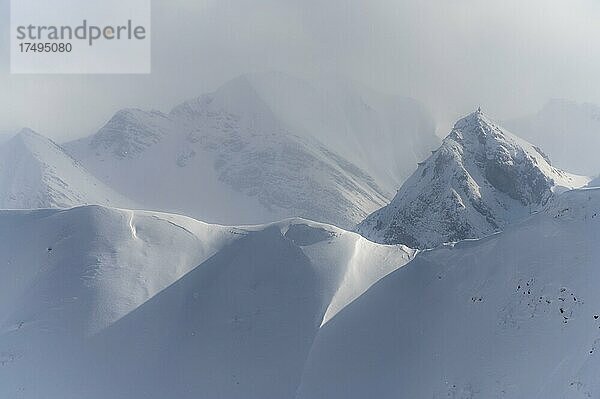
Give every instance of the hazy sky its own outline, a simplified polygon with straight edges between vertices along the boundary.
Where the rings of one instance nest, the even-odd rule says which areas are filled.
[[[335,73],[346,76],[379,90],[417,98],[428,106],[444,128],[454,119],[481,104],[488,113],[500,120],[535,111],[549,98],[557,97],[600,103],[600,1],[594,0],[282,0],[153,0],[153,73],[149,75],[73,75],[61,76],[39,75],[10,75],[7,43],[9,34],[9,0],[0,0],[0,132],[27,125],[57,140],[92,133],[119,108],[131,106],[167,111],[180,101],[214,89],[228,79],[247,72],[279,70],[307,78]]]

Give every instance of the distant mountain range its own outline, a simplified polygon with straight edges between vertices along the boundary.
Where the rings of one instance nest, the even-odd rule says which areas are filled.
[[[0,209],[0,253],[0,398],[164,399],[221,398],[233,399],[494,398],[599,398],[600,292],[596,286],[600,256],[600,190],[597,179],[571,174],[553,165],[541,148],[521,139],[478,110],[460,120],[439,146],[429,114],[413,100],[384,96],[345,82],[315,87],[280,73],[242,76],[211,93],[178,105],[168,114],[131,109],[120,110],[96,134],[61,146],[28,129],[0,145]],[[183,215],[220,223],[209,224]]]
[[[317,89],[302,81],[279,73],[242,76],[226,84],[215,92],[181,104],[168,114],[130,109],[119,111],[96,135],[64,145],[66,150],[102,181],[147,209],[165,210],[219,223],[259,223],[294,216],[299,216],[351,228],[372,212],[388,202],[394,189],[416,166],[416,162],[437,144],[434,122],[421,105],[412,100],[385,96],[359,89],[348,83]]]

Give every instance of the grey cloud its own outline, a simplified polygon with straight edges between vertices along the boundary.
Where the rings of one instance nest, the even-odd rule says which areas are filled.
[[[597,39],[600,35],[600,6],[592,0],[513,0],[497,1],[465,0],[328,0],[154,0],[153,5],[153,73],[148,76],[12,76],[8,74],[8,57],[0,58],[0,131],[26,125],[60,140],[90,133],[119,108],[129,106],[167,110],[180,101],[213,89],[232,77],[251,71],[280,70],[306,77],[340,74],[383,91],[415,97],[430,106],[443,125],[479,105],[498,118],[505,119],[537,110],[549,97],[561,97],[600,103],[600,82],[595,78],[600,66]],[[0,0],[1,54],[8,55],[8,0]]]

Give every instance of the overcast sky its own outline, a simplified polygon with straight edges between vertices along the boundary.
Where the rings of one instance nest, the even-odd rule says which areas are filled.
[[[130,106],[167,111],[180,101],[214,89],[230,78],[247,72],[279,70],[306,78],[337,73],[382,91],[413,97],[428,105],[444,129],[454,119],[479,105],[499,120],[536,111],[547,99],[558,97],[600,103],[600,1],[594,0],[271,0],[153,0],[153,73],[149,75],[73,75],[61,76],[39,75],[10,75],[7,43],[9,35],[9,0],[0,0],[0,132],[27,125],[57,140],[90,134],[120,108]]]

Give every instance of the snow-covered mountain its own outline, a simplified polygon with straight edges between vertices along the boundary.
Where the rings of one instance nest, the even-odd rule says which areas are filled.
[[[402,186],[391,204],[374,213],[358,226],[358,231],[366,237],[377,242],[389,244],[402,243],[415,248],[431,248],[443,243],[483,237],[495,232],[539,209],[557,192],[586,185],[590,178],[569,174],[552,166],[547,156],[538,148],[517,137],[500,127],[481,112],[477,111],[458,121],[439,149],[432,154]]]
[[[380,246],[352,233],[331,226],[295,219],[264,226],[238,228],[210,225],[175,215],[87,206],[68,210],[0,211],[0,397],[13,398],[188,398],[293,398],[304,373],[304,364],[319,329],[378,280],[407,263],[414,251],[398,246]]]
[[[0,396],[20,398],[188,398],[207,397],[279,399],[360,398],[485,398],[530,399],[597,397],[600,392],[598,378],[600,338],[600,292],[596,286],[600,248],[600,188],[569,191],[551,199],[544,210],[488,238],[445,246],[416,254],[404,247],[379,245],[335,227],[297,219],[261,226],[239,228],[210,225],[174,215],[89,206],[68,210],[0,211]]]
[[[350,228],[391,199],[391,190],[410,172],[415,160],[435,145],[434,125],[422,107],[412,100],[391,98],[356,89],[351,84],[337,85],[335,89],[319,90],[300,80],[276,73],[243,76],[225,84],[215,92],[179,105],[169,114],[131,110],[120,111],[96,135],[66,145],[71,154],[102,180],[147,208],[186,214],[204,220],[230,224],[267,222],[293,216],[300,216]]]
[[[598,156],[600,152],[600,106],[588,103],[579,103],[567,100],[556,99],[548,102],[538,113],[505,122],[506,127],[516,134],[545,149],[557,166],[580,174],[591,175],[597,174],[600,167]]]
[[[215,93],[192,100],[175,107],[172,114],[190,120],[206,120],[206,113],[226,111],[252,123],[256,130],[270,132],[281,130],[308,139],[316,140],[332,151],[347,159],[376,179],[379,185],[392,193],[414,170],[416,163],[440,144],[435,132],[435,122],[425,107],[413,99],[381,94],[353,82],[337,79],[312,83],[277,72],[244,75],[227,83]]]
[[[594,398],[600,397],[600,317],[600,291],[598,287],[600,251],[600,189],[569,191],[552,201],[545,211],[486,239],[461,243],[421,253],[409,264],[383,279],[343,310],[320,330],[306,365],[297,399],[345,398],[492,398],[525,399]]]
[[[86,204],[98,204],[120,206],[131,206],[131,202],[118,194],[96,179],[52,141],[28,129],[23,129],[20,133],[0,145],[0,208],[5,209],[57,208]]]

